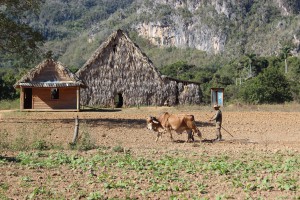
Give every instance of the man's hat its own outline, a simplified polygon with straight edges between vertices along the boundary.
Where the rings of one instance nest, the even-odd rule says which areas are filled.
[[[216,108],[220,108],[221,107],[217,104],[213,104],[215,105],[212,107]]]

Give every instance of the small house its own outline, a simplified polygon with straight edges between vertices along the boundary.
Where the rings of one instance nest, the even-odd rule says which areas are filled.
[[[80,111],[80,88],[84,86],[83,82],[78,79],[69,69],[65,67],[59,62],[55,61],[52,59],[47,59],[32,69],[19,80],[14,86],[20,89],[20,110],[37,110],[42,110],[40,111],[50,110],[63,111],[61,110],[72,111]]]

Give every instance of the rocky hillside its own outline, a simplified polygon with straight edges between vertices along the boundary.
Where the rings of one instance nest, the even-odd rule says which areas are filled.
[[[156,47],[174,47],[184,49],[191,49],[204,51],[211,55],[220,55],[224,57],[231,57],[248,53],[253,53],[264,56],[278,54],[280,48],[285,45],[291,46],[294,54],[298,54],[300,50],[300,0],[294,0],[177,0],[127,0],[117,1],[103,0],[99,1],[95,0],[49,0],[42,6],[40,16],[31,22],[33,26],[42,31],[47,39],[44,49],[53,51],[56,57],[68,64],[76,67],[80,67],[105,38],[113,31],[120,28],[127,31],[133,39],[143,48],[150,43]],[[143,50],[148,52],[149,46]]]
[[[141,36],[148,39],[154,44],[158,46],[175,46],[180,48],[184,48],[188,47],[213,53],[217,53],[234,50],[243,53],[246,51],[252,51],[259,54],[269,54],[276,53],[282,42],[295,44],[296,50],[299,50],[300,30],[300,18],[299,14],[300,8],[300,1],[276,0],[261,1],[249,0],[213,0],[209,1],[205,0],[154,0],[152,1],[142,1],[136,12],[143,16],[143,19],[136,23],[133,27]]]

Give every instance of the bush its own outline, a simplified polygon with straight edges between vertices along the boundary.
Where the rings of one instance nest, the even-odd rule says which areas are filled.
[[[32,145],[32,148],[36,150],[49,150],[49,146],[48,146],[46,141],[44,140],[39,140],[35,141]]]
[[[162,74],[175,78],[182,78],[179,75],[183,76],[188,70],[195,67],[194,65],[190,65],[185,61],[178,61],[178,62],[168,65],[162,67],[160,70]]]
[[[291,101],[292,99],[291,88],[289,83],[287,79],[282,72],[280,72],[278,68],[273,67],[269,67],[256,77],[252,79],[247,81],[243,86],[240,93],[242,99],[247,103],[255,103],[259,104],[268,103],[283,103],[287,101]]]
[[[300,103],[300,83],[299,83],[296,81],[291,81],[291,90],[293,98],[293,100],[299,103]]]
[[[11,149],[17,151],[26,151],[31,149],[30,146],[29,141],[26,136],[24,136],[20,134],[15,140],[12,144]]]
[[[82,139],[79,139],[77,144],[70,143],[70,148],[73,149],[77,149],[82,151],[86,151],[91,150],[96,148],[95,142],[92,140],[90,135],[89,132],[85,131],[83,133]]]
[[[9,142],[7,138],[8,138],[8,132],[5,128],[4,130],[1,130],[0,133],[0,139],[1,137],[0,144],[0,150],[5,149],[9,149]]]
[[[4,72],[0,72],[0,100],[7,99],[14,99],[18,97],[18,94],[13,86],[16,81],[16,77],[12,70],[8,70]]]
[[[124,152],[124,148],[120,145],[118,145],[112,148],[114,149],[111,149],[115,152],[120,152],[118,153]]]

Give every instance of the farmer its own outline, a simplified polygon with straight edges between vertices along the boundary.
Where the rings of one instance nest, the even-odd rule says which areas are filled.
[[[216,124],[216,133],[217,139],[216,137],[215,141],[221,141],[222,139],[221,131],[222,121],[222,113],[220,109],[219,110],[220,106],[217,104],[216,104],[213,106],[215,111],[216,111],[215,114],[209,121],[210,122],[215,120]]]

